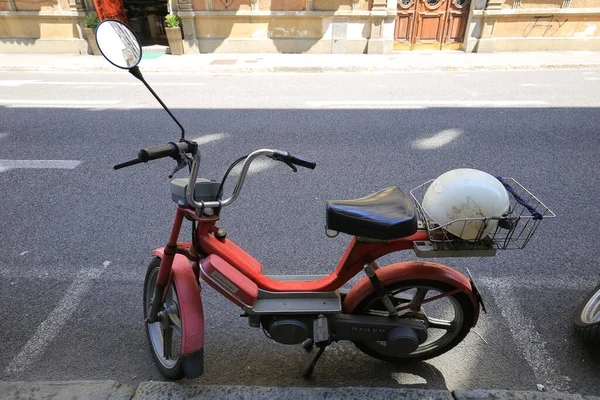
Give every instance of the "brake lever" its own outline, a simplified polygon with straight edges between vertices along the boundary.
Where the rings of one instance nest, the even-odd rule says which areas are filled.
[[[295,165],[288,161],[280,160],[282,162],[290,167],[293,171],[294,172],[298,172],[298,170]]]
[[[174,170],[169,176],[170,179],[179,171],[184,168],[189,166],[190,159],[186,156],[181,158],[180,159],[177,166],[176,166]]]

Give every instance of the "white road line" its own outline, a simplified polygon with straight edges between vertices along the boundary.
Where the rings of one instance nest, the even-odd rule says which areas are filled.
[[[430,137],[413,140],[411,144],[412,147],[417,149],[424,150],[428,150],[440,148],[450,143],[461,135],[463,131],[456,129],[448,129],[440,132]]]
[[[16,87],[21,86],[25,84],[30,84],[38,82],[34,80],[0,80],[0,87]]]
[[[12,169],[17,169],[21,168],[25,169],[29,168],[50,169],[73,169],[80,165],[82,161],[76,160],[0,160],[0,173]]]
[[[31,105],[91,105],[112,105],[120,103],[118,100],[43,100],[41,99],[31,100],[3,99],[0,99],[0,104],[5,104],[14,105],[18,104]]]
[[[502,107],[525,106],[538,106],[547,105],[548,101],[534,100],[510,100],[506,101],[502,100],[417,100],[395,101],[306,101],[305,105],[309,107],[332,108],[354,108],[363,107],[367,108],[380,107],[389,107],[391,108],[409,106],[422,107],[438,107],[442,106],[449,107]]]
[[[33,336],[21,350],[19,354],[12,360],[5,370],[5,373],[20,372],[32,365],[59,333],[76,309],[79,303],[90,287],[93,280],[98,278],[104,271],[111,262],[105,261],[102,267],[88,269],[80,271],[75,279],[69,287],[65,295],[58,305],[46,319],[41,323]]]
[[[556,363],[545,348],[545,344],[539,333],[538,333],[532,320],[523,314],[513,291],[509,285],[497,282],[492,285],[490,290],[506,321],[517,346],[532,369],[538,382],[553,389],[561,391],[569,390],[570,388],[568,383],[571,379],[559,373]]]
[[[224,139],[230,136],[226,133],[216,133],[212,134],[209,134],[198,137],[191,140],[193,141],[200,145],[223,139]]]
[[[77,86],[144,86],[137,82],[118,82],[112,81],[108,82],[78,81],[52,81],[30,80],[0,80],[0,86],[11,87],[15,87],[25,85],[46,85]],[[196,82],[152,82],[152,86],[202,86],[206,83]]]
[[[589,81],[595,81],[600,80],[600,77],[587,77],[585,78],[584,79],[584,80]]]

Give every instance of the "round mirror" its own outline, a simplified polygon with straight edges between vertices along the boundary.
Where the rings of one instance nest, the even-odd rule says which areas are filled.
[[[125,69],[129,69],[138,65],[142,57],[141,45],[135,33],[126,25],[120,21],[112,20],[105,20],[98,25],[96,31],[96,38],[97,44],[104,57],[115,66]]]

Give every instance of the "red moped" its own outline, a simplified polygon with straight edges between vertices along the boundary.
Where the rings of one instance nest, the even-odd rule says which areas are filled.
[[[154,260],[149,264],[144,283],[144,312],[147,334],[152,354],[161,373],[169,379],[194,378],[203,374],[204,342],[204,324],[203,307],[199,283],[201,279],[243,310],[251,327],[262,328],[269,338],[283,344],[302,344],[307,350],[318,349],[315,356],[305,369],[304,376],[309,377],[326,347],[333,342],[345,340],[354,342],[359,349],[372,357],[393,362],[424,360],[443,354],[461,342],[477,322],[483,302],[473,280],[448,266],[426,261],[411,261],[379,266],[377,259],[392,252],[411,250],[421,257],[492,256],[499,249],[524,247],[543,216],[554,216],[545,206],[515,181],[515,187],[523,189],[521,196],[514,192],[515,202],[509,215],[481,218],[482,230],[489,221],[496,220],[497,228],[474,241],[463,241],[431,222],[420,207],[418,193],[426,184],[412,191],[412,199],[397,187],[390,187],[361,199],[327,202],[327,227],[330,237],[340,232],[352,237],[337,267],[327,276],[264,276],[261,263],[227,238],[227,232],[218,226],[221,212],[238,198],[251,163],[258,158],[267,157],[283,163],[297,171],[297,167],[315,169],[315,162],[279,150],[261,149],[239,159],[231,165],[221,182],[198,178],[201,155],[199,144],[185,139],[184,129],[144,80],[137,66],[141,58],[141,46],[133,31],[119,21],[104,21],[98,26],[96,34],[98,45],[105,57],[116,66],[126,69],[145,84],[182,130],[180,141],[140,150],[137,158],[113,167],[117,169],[170,156],[178,162],[174,172],[188,167],[191,177],[171,180],[171,197],[177,205],[172,229],[166,246],[153,251]],[[233,194],[223,200],[223,186],[233,167],[243,162]],[[191,223],[193,235],[190,242],[177,241],[185,219]],[[362,271],[366,275],[349,290],[341,290],[342,286]],[[541,218],[527,214],[532,208]]]

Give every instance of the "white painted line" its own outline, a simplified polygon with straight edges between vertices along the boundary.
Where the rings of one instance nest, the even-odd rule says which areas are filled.
[[[30,168],[47,169],[73,169],[80,165],[82,161],[76,160],[0,160],[0,173],[12,169],[17,169],[21,168],[26,169]]]
[[[533,371],[538,383],[540,383],[559,391],[565,391],[570,389],[569,384],[570,378],[562,375],[559,371],[556,363],[545,347],[545,343],[536,329],[532,320],[523,314],[517,300],[514,292],[508,285],[496,282],[489,291],[493,296],[503,315],[513,336],[514,341]]]
[[[427,384],[427,380],[420,376],[413,374],[401,372],[397,372],[395,373],[391,373],[391,377],[400,385],[418,385]]]
[[[0,80],[0,87],[16,87],[26,85],[49,85],[72,86],[144,86],[138,82],[118,82],[113,81],[109,82],[79,81],[52,81],[30,80]],[[152,86],[202,86],[206,83],[196,82],[152,82]]]
[[[12,360],[5,370],[5,373],[18,372],[23,371],[33,364],[59,333],[76,309],[79,303],[90,287],[93,280],[98,278],[104,271],[111,262],[105,261],[102,267],[89,269],[80,271],[57,306],[39,326],[35,333],[32,337],[21,350],[19,354]]]
[[[18,105],[6,105],[5,108],[52,108],[75,109],[82,109],[105,110],[124,109],[141,108],[145,108],[141,106],[113,106],[109,107],[105,105],[74,105],[60,104],[56,105],[40,104],[34,104],[28,105],[20,104]]]
[[[273,168],[277,163],[274,161],[267,159],[255,159],[257,160],[253,161],[248,170],[248,174],[254,174]]]
[[[584,80],[589,81],[596,81],[600,80],[600,77],[587,77],[585,78],[584,79]]]
[[[416,149],[425,150],[437,149],[442,147],[450,143],[462,134],[462,131],[457,129],[447,129],[449,130],[444,130],[432,136],[431,137],[413,140],[411,146]]]
[[[7,104],[11,105],[15,104],[38,105],[63,105],[61,104],[70,105],[112,105],[120,103],[118,100],[40,100],[27,100],[5,99],[0,99],[0,104]]]
[[[20,256],[22,256],[30,252],[28,251],[24,251],[20,253]]]
[[[391,107],[406,106],[437,107],[441,106],[454,107],[501,107],[524,106],[536,106],[547,105],[548,101],[534,100],[444,100],[417,100],[395,101],[306,101],[305,105],[311,107],[339,108],[358,107],[372,108],[373,107]]]
[[[209,134],[198,137],[191,140],[193,141],[200,145],[206,144],[215,141],[224,139],[230,136],[226,133],[215,133],[213,134]]]
[[[519,86],[526,87],[537,87],[541,86],[541,84],[531,83],[524,83]]]
[[[35,80],[0,80],[0,87],[17,87],[26,84],[30,84],[38,82]]]

